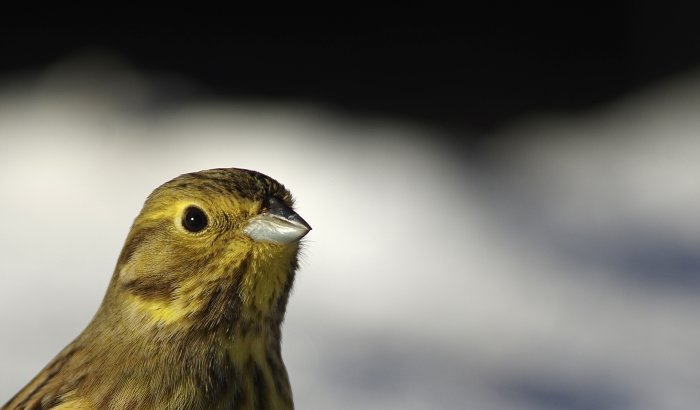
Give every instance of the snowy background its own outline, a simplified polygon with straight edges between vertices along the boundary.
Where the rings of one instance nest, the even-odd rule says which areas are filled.
[[[168,103],[168,88],[188,86],[184,80],[135,71],[115,58],[72,58],[25,77],[0,77],[0,213],[3,227],[0,240],[0,402],[10,398],[90,321],[100,302],[131,223],[151,189],[182,173],[217,167],[240,167],[258,170],[280,180],[296,195],[298,212],[315,228],[309,236],[284,328],[283,349],[298,409],[636,409],[697,409],[700,397],[700,148],[700,75],[691,72],[581,114],[565,116],[544,112],[523,118],[491,135],[477,151],[450,141],[464,138],[408,121],[343,113],[318,105],[271,105],[261,101],[198,100]]]

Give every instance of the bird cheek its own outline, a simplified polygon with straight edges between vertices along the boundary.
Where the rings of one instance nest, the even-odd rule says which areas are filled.
[[[133,260],[133,258],[131,258],[122,264],[118,271],[118,279],[121,284],[132,282],[138,277],[138,272],[136,268],[136,264]]]
[[[227,266],[239,266],[248,256],[252,249],[253,241],[243,235],[237,235],[227,242],[222,253],[222,258],[223,257]]]

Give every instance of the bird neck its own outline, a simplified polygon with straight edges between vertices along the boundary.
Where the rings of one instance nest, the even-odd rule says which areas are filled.
[[[71,346],[83,355],[78,367],[95,376],[85,381],[84,390],[94,392],[91,402],[105,406],[115,400],[128,396],[130,391],[143,387],[154,395],[148,399],[161,404],[166,403],[173,408],[180,408],[183,400],[192,408],[293,409],[291,389],[285,366],[282,360],[279,328],[266,328],[240,324],[231,328],[223,327],[214,332],[195,328],[176,330],[163,322],[161,328],[128,328],[122,325],[112,326],[102,326],[103,320],[93,322]],[[119,374],[119,385],[98,387],[97,382],[111,379],[110,375]]]

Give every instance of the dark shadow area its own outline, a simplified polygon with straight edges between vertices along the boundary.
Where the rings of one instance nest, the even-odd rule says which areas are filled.
[[[595,266],[603,270],[614,271],[620,278],[636,286],[640,285],[685,292],[700,292],[700,252],[687,243],[665,239],[651,231],[644,234],[628,234],[613,238],[577,238],[555,235],[558,239],[549,240],[551,246],[577,264]]]
[[[619,392],[614,390],[612,386],[602,385],[595,385],[586,386],[565,384],[560,380],[549,380],[533,378],[525,380],[514,380],[507,383],[501,388],[502,394],[513,399],[517,404],[525,404],[533,408],[544,410],[621,410],[634,408],[626,397]]]
[[[578,5],[574,7],[472,4],[451,19],[420,17],[391,18],[382,16],[360,19],[341,15],[309,16],[233,16],[222,20],[206,16],[189,16],[182,20],[169,18],[113,23],[97,20],[59,24],[56,18],[46,21],[9,21],[0,30],[0,70],[4,73],[39,70],[70,55],[88,50],[103,50],[121,56],[141,70],[182,75],[201,85],[208,94],[224,98],[269,100],[275,102],[310,102],[363,115],[391,116],[420,121],[457,131],[463,141],[463,130],[491,131],[532,112],[546,111],[563,112],[583,110],[611,100],[692,67],[700,62],[700,30],[691,11],[678,5],[648,5],[643,2],[607,2],[604,7]],[[192,96],[193,90],[181,90],[183,99]],[[471,139],[485,138],[483,133],[469,133]]]
[[[605,193],[611,186],[603,177],[593,186],[580,186],[580,191],[590,193],[581,196],[575,205],[561,189],[551,186],[534,176],[538,165],[534,162],[513,166],[517,161],[517,152],[492,152],[490,156],[472,157],[464,169],[478,188],[479,196],[495,213],[494,223],[515,243],[535,244],[540,249],[560,258],[572,267],[579,266],[600,274],[612,275],[632,286],[648,287],[682,293],[700,293],[700,251],[695,240],[676,230],[670,211],[660,208],[656,212],[669,221],[668,225],[660,224],[658,218],[646,219],[638,214],[626,212],[627,207],[634,209],[634,200],[621,197],[613,199]],[[563,174],[552,179],[558,184],[570,177],[570,183],[574,188],[577,180],[570,174]],[[696,190],[687,192],[687,200],[693,200]],[[555,175],[558,168],[550,168],[550,175]],[[613,171],[609,178],[618,178]],[[640,170],[646,165],[639,162]],[[689,218],[689,225],[695,221]],[[652,184],[647,189],[655,189]]]
[[[483,361],[476,352],[442,350],[435,345],[423,345],[417,340],[401,340],[391,336],[382,337],[378,335],[362,337],[353,334],[331,351],[324,351],[322,359],[324,381],[337,390],[335,394],[359,405],[364,401],[378,403],[391,397],[420,398],[439,408],[451,409],[476,407],[482,400],[504,404],[511,408],[528,408],[547,410],[620,410],[632,408],[633,399],[626,391],[626,387],[603,374],[604,368],[598,376],[594,366],[582,369],[574,375],[563,361],[560,369],[553,357],[544,357],[534,366],[528,366],[525,374],[521,362],[514,362],[505,367]]]

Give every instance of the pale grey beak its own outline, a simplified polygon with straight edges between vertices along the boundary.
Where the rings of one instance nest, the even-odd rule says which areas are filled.
[[[302,218],[282,202],[274,198],[269,198],[269,209],[265,212],[249,220],[243,230],[250,238],[258,242],[265,242],[281,244],[286,244],[298,241],[303,237],[311,230],[311,226]]]

